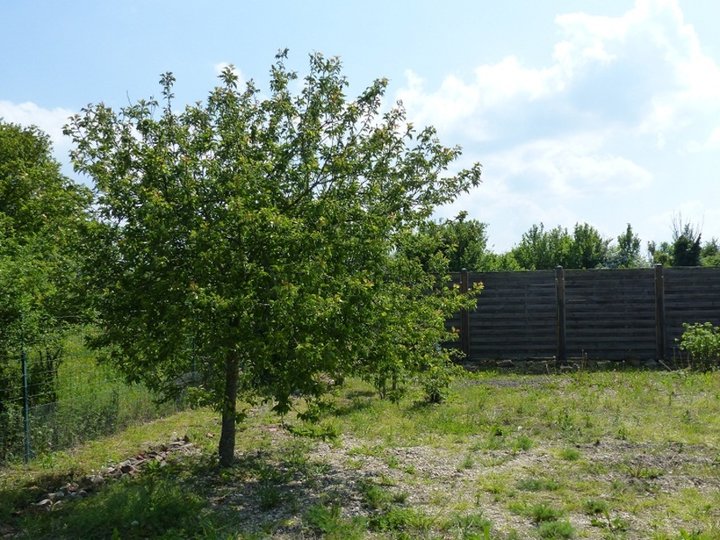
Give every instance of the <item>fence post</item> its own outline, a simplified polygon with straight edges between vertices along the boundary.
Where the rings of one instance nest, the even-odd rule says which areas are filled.
[[[656,345],[656,360],[665,360],[665,309],[664,294],[665,290],[664,283],[664,272],[662,264],[656,264],[654,277],[655,291],[655,323]]]
[[[555,271],[557,310],[557,362],[562,365],[567,364],[566,339],[566,317],[565,294],[565,281],[564,270],[562,266],[557,266]]]
[[[24,438],[24,461],[27,465],[31,457],[30,425],[29,408],[29,390],[28,377],[27,354],[25,349],[24,340],[21,340],[21,363],[22,375],[23,397],[23,416]]]
[[[461,315],[460,334],[461,348],[465,356],[464,362],[470,360],[470,317],[469,310],[465,309],[461,309]],[[460,289],[462,293],[467,293],[469,289],[469,274],[466,268],[461,269],[460,282]]]

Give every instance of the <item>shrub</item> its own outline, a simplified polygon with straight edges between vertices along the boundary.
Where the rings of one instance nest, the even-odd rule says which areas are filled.
[[[691,324],[683,323],[684,332],[680,340],[680,349],[688,352],[689,356],[688,360],[690,369],[703,370],[703,371],[715,368],[720,364],[720,328],[714,326],[710,322]]]

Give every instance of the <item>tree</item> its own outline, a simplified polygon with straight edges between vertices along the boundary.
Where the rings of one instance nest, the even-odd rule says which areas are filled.
[[[717,238],[713,238],[709,241],[704,243],[701,253],[701,260],[702,266],[706,266],[713,267],[720,266],[720,242]]]
[[[403,249],[406,255],[418,258],[427,267],[432,257],[442,257],[448,261],[448,269],[453,272],[458,272],[464,269],[481,272],[490,271],[506,271],[519,270],[520,268],[511,253],[497,254],[488,250],[487,224],[474,219],[468,219],[468,212],[462,211],[453,219],[448,219],[441,221],[428,220],[419,227],[415,235],[411,237]]]
[[[664,266],[673,266],[673,245],[668,242],[664,241],[659,244],[653,241],[648,241],[648,253],[653,264],[660,264]]]
[[[418,258],[427,267],[433,256],[440,255],[448,260],[448,270],[455,272],[465,269],[478,271],[482,269],[482,262],[486,254],[487,239],[486,224],[473,219],[467,219],[467,212],[462,211],[455,219],[448,219],[441,221],[428,220],[419,226],[416,234],[403,248],[406,255]]]
[[[0,122],[0,296],[0,356],[8,354],[10,349],[17,346],[20,333],[28,346],[38,343],[79,314],[79,291],[73,287],[79,262],[76,254],[80,232],[86,221],[86,208],[90,200],[90,191],[75,184],[60,173],[60,164],[52,157],[49,137],[34,127],[25,128],[18,125]]]
[[[648,243],[648,251],[649,251],[654,263],[672,266],[700,266],[702,250],[701,241],[701,232],[699,227],[693,226],[692,223],[683,223],[682,217],[673,218],[672,229],[672,243],[663,242],[658,245],[654,242]]]
[[[559,226],[549,231],[545,231],[544,224],[534,225],[523,235],[519,244],[513,248],[511,253],[521,268],[528,270],[552,269],[559,265],[567,267],[572,247],[572,239],[566,230]]]
[[[566,229],[559,226],[546,232],[543,223],[539,225],[534,225],[523,235],[520,243],[512,249],[511,254],[520,267],[527,270],[553,269],[557,266],[574,269],[595,268],[602,265],[607,257],[609,240],[603,239],[597,230],[589,224],[576,224],[572,237]]]
[[[586,223],[581,224],[576,224],[575,226],[567,264],[567,268],[588,269],[600,267],[607,260],[609,240],[603,239],[599,232],[593,227]]]
[[[683,224],[679,217],[673,224],[672,266],[700,266],[701,248],[701,232],[690,223]]]
[[[71,154],[76,169],[93,177],[97,193],[96,255],[89,268],[102,333],[93,344],[109,349],[109,358],[132,380],[141,380],[170,398],[189,377],[198,381],[202,398],[221,412],[220,462],[224,467],[233,461],[238,398],[274,400],[275,411],[288,411],[294,395],[321,396],[326,378],[360,374],[382,386],[389,377],[394,384],[417,372],[433,373],[449,363],[451,352],[436,345],[449,337],[443,326],[448,315],[473,303],[473,297],[447,287],[440,258],[427,268],[399,249],[434,210],[480,182],[480,165],[448,177],[444,172],[461,151],[440,145],[432,128],[415,131],[399,106],[379,115],[386,80],[377,80],[355,100],[346,100],[340,61],[312,54],[310,68],[298,93],[293,92],[297,75],[286,67],[284,51],[271,69],[270,91],[264,99],[251,81],[241,90],[232,69],[226,69],[207,99],[178,112],[173,109],[173,75],[161,77],[163,101],[142,100],[116,113],[102,104],[85,108],[65,129],[76,145]]]
[[[630,223],[628,223],[625,232],[621,234],[617,237],[617,245],[612,247],[609,251],[606,263],[609,268],[637,268],[648,265],[643,260],[640,254],[641,239],[634,232]]]
[[[12,435],[10,402],[19,398],[13,394],[18,385],[9,383],[18,379],[17,362],[21,349],[33,351],[33,383],[38,391],[33,393],[46,402],[54,400],[54,378],[61,356],[60,338],[64,330],[82,318],[82,296],[76,286],[79,268],[78,243],[80,232],[86,221],[86,207],[90,199],[90,191],[73,183],[60,173],[60,164],[52,157],[49,137],[35,128],[0,122],[0,431]],[[10,438],[4,438],[5,447],[0,448],[0,460],[13,451]]]

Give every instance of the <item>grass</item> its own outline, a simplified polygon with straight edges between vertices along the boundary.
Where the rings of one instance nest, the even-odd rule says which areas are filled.
[[[289,415],[282,422],[265,407],[253,410],[237,437],[238,463],[230,470],[219,471],[213,458],[219,430],[216,415],[204,410],[186,411],[33,461],[26,469],[18,464],[0,470],[0,523],[7,522],[30,538],[77,537],[92,529],[100,537],[137,537],[142,529],[147,537],[259,538],[276,536],[342,538],[570,538],[603,538],[706,539],[720,536],[720,373],[618,372],[548,376],[470,375],[456,382],[448,402],[438,405],[422,404],[420,389],[395,405],[377,399],[368,385],[350,380],[314,417]],[[201,456],[183,459],[164,469],[110,485],[92,496],[50,512],[35,512],[33,505],[46,489],[132,455],[154,442],[168,441],[174,434],[187,437],[201,449]]]
[[[84,334],[80,331],[65,338],[62,360],[58,367],[54,396],[46,391],[39,395],[31,395],[30,420],[31,450],[34,455],[42,459],[52,452],[76,446],[85,441],[92,440],[135,424],[177,412],[180,408],[177,403],[167,403],[160,405],[154,402],[154,394],[141,384],[127,384],[111,367],[97,364],[95,354],[84,346]],[[22,424],[18,422],[10,438],[16,442],[11,449],[3,447],[4,455],[0,455],[0,465],[3,458],[17,462],[23,454]],[[30,365],[36,358],[31,350],[28,356]],[[18,371],[18,385],[21,379]],[[1,440],[7,434],[0,434]],[[35,376],[48,376],[44,373]]]

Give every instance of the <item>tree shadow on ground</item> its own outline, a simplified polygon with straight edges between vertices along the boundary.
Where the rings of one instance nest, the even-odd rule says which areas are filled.
[[[275,449],[250,452],[239,457],[233,467],[220,470],[214,457],[201,456],[187,456],[168,462],[167,466],[148,467],[134,475],[108,481],[103,487],[81,500],[66,500],[49,507],[39,508],[27,502],[37,495],[25,500],[9,521],[10,530],[16,538],[241,538],[265,537],[279,533],[312,537],[320,533],[304,522],[303,517],[315,507],[340,505],[360,511],[363,504],[362,490],[369,480],[362,471],[352,471],[336,468],[310,456],[311,443],[301,439],[290,439]],[[65,481],[64,477],[53,480]]]

